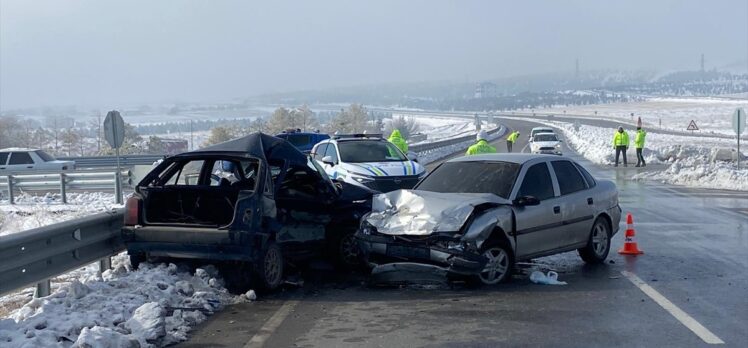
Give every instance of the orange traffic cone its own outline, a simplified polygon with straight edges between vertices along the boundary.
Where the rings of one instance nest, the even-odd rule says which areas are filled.
[[[639,250],[637,242],[635,240],[635,231],[633,225],[633,217],[631,213],[627,213],[627,228],[625,232],[625,240],[624,245],[618,252],[619,254],[630,255],[636,255],[643,254],[643,251]]]

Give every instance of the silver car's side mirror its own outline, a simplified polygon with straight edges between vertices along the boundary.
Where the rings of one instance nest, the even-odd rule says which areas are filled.
[[[330,156],[326,156],[322,158],[322,162],[331,166],[334,166],[335,164],[333,158]]]
[[[540,204],[540,200],[533,196],[522,196],[517,198],[512,202],[514,205],[521,206],[533,206],[538,205]]]

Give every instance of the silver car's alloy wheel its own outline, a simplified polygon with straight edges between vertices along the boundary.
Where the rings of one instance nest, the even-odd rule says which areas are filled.
[[[509,269],[509,256],[503,248],[499,247],[491,247],[484,252],[483,256],[487,258],[488,262],[481,273],[478,275],[482,283],[489,285],[493,285],[499,283],[504,279]]]
[[[604,257],[606,255],[609,243],[609,237],[607,229],[605,223],[598,223],[593,227],[592,241],[592,245],[594,253],[600,258]]]

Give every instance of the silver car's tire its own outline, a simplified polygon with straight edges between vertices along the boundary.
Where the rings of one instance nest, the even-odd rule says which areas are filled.
[[[514,265],[514,261],[512,253],[506,243],[496,242],[491,242],[481,248],[482,255],[488,258],[488,262],[481,273],[477,277],[480,282],[485,285],[493,285],[508,281],[511,277],[511,275]]]
[[[587,245],[583,248],[577,250],[581,258],[587,263],[601,263],[606,259],[610,251],[611,233],[608,222],[603,218],[598,218],[593,225]]]

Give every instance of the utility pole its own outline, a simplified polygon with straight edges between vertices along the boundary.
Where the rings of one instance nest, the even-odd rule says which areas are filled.
[[[579,59],[577,58],[575,62],[575,78],[578,79],[579,77]]]
[[[193,121],[194,120],[190,119],[190,150],[194,150],[193,133]]]
[[[701,57],[700,70],[702,74],[705,72],[705,62],[704,55],[702,52]]]

